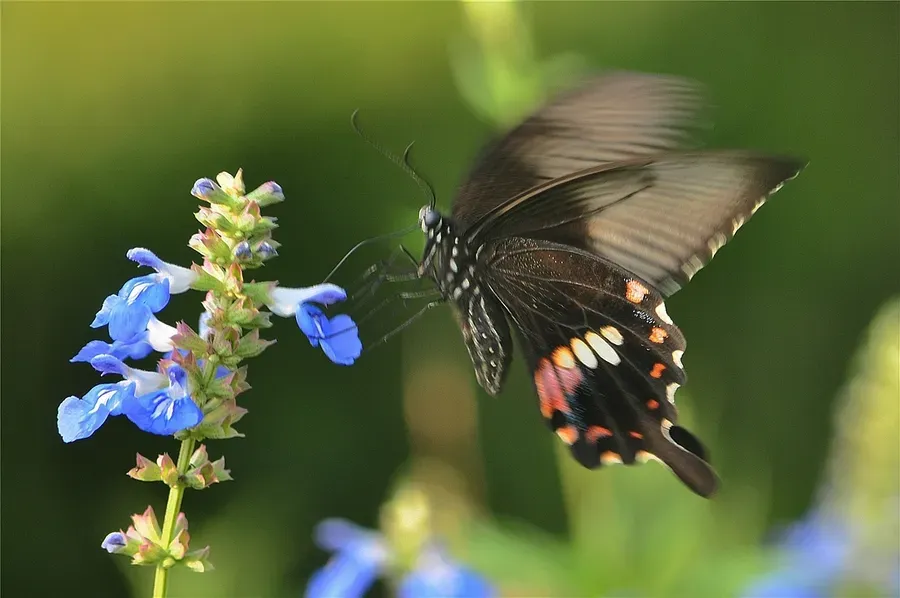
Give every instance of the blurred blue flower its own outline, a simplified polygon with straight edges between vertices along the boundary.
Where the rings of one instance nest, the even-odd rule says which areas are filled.
[[[350,317],[342,314],[329,319],[316,304],[328,305],[346,299],[346,292],[341,288],[332,284],[321,284],[311,287],[298,289],[277,287],[271,292],[268,306],[272,312],[283,317],[294,316],[299,328],[306,336],[313,347],[321,347],[328,358],[336,364],[351,365],[362,352],[362,344],[358,335],[358,328]]]
[[[444,552],[436,547],[428,547],[419,557],[416,568],[403,579],[398,590],[398,598],[489,598],[497,594],[487,580],[475,572],[449,560]]]
[[[777,569],[751,585],[743,594],[744,598],[815,598],[829,595],[829,589],[845,572],[852,544],[851,532],[837,516],[814,510],[807,518],[788,527],[779,537],[777,547],[780,553],[780,564]]]
[[[316,541],[323,548],[336,553],[324,567],[313,574],[306,589],[306,598],[349,598],[362,597],[371,586],[389,561],[388,547],[379,534],[356,526],[346,521],[332,519],[323,521],[316,529]]]
[[[380,575],[385,572],[393,557],[387,543],[379,533],[362,528],[344,520],[328,519],[319,524],[316,529],[316,544],[335,553],[329,562],[311,577],[305,593],[306,598],[361,598]],[[456,563],[436,546],[428,546],[419,556],[414,570],[410,572],[400,581],[399,598],[487,598],[497,595],[488,582],[478,574]]]

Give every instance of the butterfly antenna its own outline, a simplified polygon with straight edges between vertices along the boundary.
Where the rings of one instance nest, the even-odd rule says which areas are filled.
[[[409,163],[408,156],[414,142],[410,143],[405,150],[402,158],[397,156],[389,150],[363,133],[358,124],[358,117],[359,109],[355,109],[351,116],[351,124],[355,132],[368,144],[385,157],[389,159],[397,165],[413,179],[428,198],[429,204],[432,208],[435,206],[436,200],[433,189],[430,184],[421,177]]]

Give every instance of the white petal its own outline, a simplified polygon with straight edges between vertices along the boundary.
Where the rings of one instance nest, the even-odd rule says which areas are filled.
[[[177,329],[162,322],[154,316],[149,321],[147,326],[148,334],[147,340],[154,350],[165,353],[173,350],[174,346],[171,339],[177,332]]]

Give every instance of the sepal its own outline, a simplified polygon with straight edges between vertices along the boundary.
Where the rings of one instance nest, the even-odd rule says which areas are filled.
[[[216,482],[231,481],[230,471],[225,468],[225,461],[223,457],[215,461],[209,461],[205,445],[201,445],[194,453],[191,458],[191,467],[186,473],[184,477],[185,483],[192,488],[198,490],[203,489]]]
[[[127,472],[128,476],[136,480],[150,482],[160,481],[162,478],[160,466],[138,453],[136,456],[136,466]]]
[[[254,329],[239,340],[234,351],[235,355],[243,359],[245,359],[258,356],[267,348],[277,341],[261,339],[260,334],[258,329]]]
[[[174,345],[181,349],[194,353],[204,353],[207,349],[208,343],[188,325],[182,321],[177,323],[176,328],[176,333],[171,339]]]

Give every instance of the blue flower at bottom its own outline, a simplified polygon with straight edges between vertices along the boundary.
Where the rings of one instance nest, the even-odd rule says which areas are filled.
[[[325,315],[322,309],[314,304],[329,305],[346,299],[346,292],[341,288],[332,284],[320,284],[312,287],[295,289],[291,288],[277,287],[270,293],[270,300],[267,304],[272,312],[283,317],[294,316],[299,327],[306,336],[313,347],[321,347],[330,360],[339,365],[352,365],[362,352],[362,344],[359,338],[357,326],[349,316],[343,314],[330,318]]]
[[[322,548],[336,552],[332,559],[311,577],[305,593],[306,598],[361,598],[372,585],[380,574],[385,572],[393,557],[385,540],[376,532],[364,529],[344,520],[331,519],[321,522],[316,530],[316,541]],[[400,581],[399,598],[490,598],[496,595],[495,591],[483,577],[448,558],[446,554],[435,546],[425,548],[419,557],[415,568]]]
[[[416,569],[408,574],[402,581],[398,590],[398,598],[490,598],[496,594],[493,588],[482,576],[471,570],[449,560],[444,552],[436,547],[429,547],[419,557]]]
[[[840,578],[846,568],[846,561],[852,545],[852,539],[845,523],[837,519],[836,515],[820,512],[813,512],[804,520],[792,525],[780,535],[778,546],[781,556],[781,565],[770,573],[752,584],[743,594],[743,598],[817,598],[829,595],[831,586]]]

